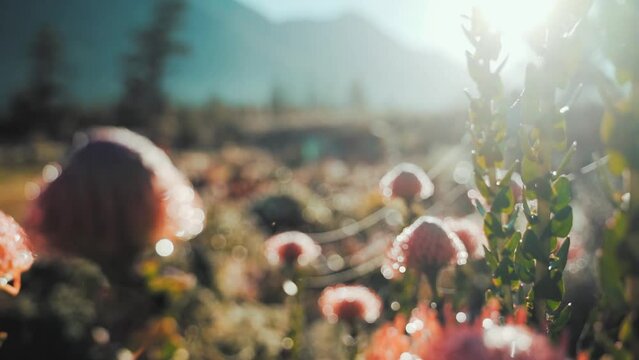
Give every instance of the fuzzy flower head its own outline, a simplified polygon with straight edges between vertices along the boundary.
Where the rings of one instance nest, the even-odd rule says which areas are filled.
[[[33,263],[34,257],[27,245],[28,240],[23,230],[13,218],[0,211],[0,289],[8,292],[16,296],[20,288],[20,277],[21,273],[28,270]],[[13,285],[8,284],[13,280]]]
[[[314,240],[304,233],[296,231],[288,231],[270,237],[265,243],[265,253],[268,260],[271,264],[278,265],[295,265],[306,266],[317,258],[321,254],[321,250],[320,246],[316,244]]]
[[[404,229],[395,239],[388,254],[393,263],[393,267],[401,273],[405,272],[409,268],[424,272],[437,270],[451,263],[462,265],[466,263],[468,256],[467,251],[459,237],[445,226],[442,220],[428,216],[422,216],[409,226]]]
[[[334,323],[339,320],[351,323],[360,320],[370,323],[375,322],[380,316],[382,305],[381,299],[375,292],[368,288],[360,285],[337,285],[332,287],[328,287],[323,290],[318,301],[320,309],[323,315],[329,322]]]
[[[483,246],[487,246],[487,240],[480,224],[477,223],[468,218],[444,218],[444,223],[450,231],[454,232],[463,243],[470,257],[476,259],[480,259],[484,257],[484,250]]]
[[[147,138],[124,128],[106,127],[99,127],[91,130],[87,135],[90,141],[106,141],[121,145],[140,155],[143,163],[154,175],[155,189],[162,197],[164,208],[163,226],[156,235],[158,238],[167,237],[188,240],[198,235],[203,229],[206,216],[201,200],[186,177],[177,169],[169,157],[163,150],[156,146]]]
[[[400,198],[408,200],[418,197],[422,199],[426,199],[433,195],[434,191],[434,186],[432,182],[423,170],[416,165],[408,163],[403,163],[398,165],[384,175],[380,181],[380,187],[383,195],[388,198]]]

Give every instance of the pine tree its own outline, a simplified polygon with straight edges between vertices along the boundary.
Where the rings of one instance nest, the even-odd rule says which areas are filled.
[[[188,50],[184,44],[172,36],[179,27],[186,4],[186,0],[156,0],[151,21],[147,27],[134,34],[135,50],[131,53],[126,55],[124,60],[125,66],[124,93],[117,107],[117,123],[124,126],[147,129],[157,127],[157,122],[167,109],[168,101],[162,85],[167,68],[167,63],[171,56],[184,54]]]

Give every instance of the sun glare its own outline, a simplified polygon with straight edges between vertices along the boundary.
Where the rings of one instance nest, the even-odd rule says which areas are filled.
[[[476,4],[490,23],[505,36],[520,38],[544,22],[552,10],[555,0],[476,0]]]

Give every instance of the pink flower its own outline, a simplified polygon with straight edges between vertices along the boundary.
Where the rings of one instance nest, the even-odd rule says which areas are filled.
[[[381,298],[373,291],[366,287],[358,285],[345,285],[341,284],[332,287],[328,287],[323,290],[318,301],[319,306],[322,313],[329,322],[334,323],[339,320],[349,322],[353,322],[359,320],[363,320],[369,323],[375,322],[379,317],[381,312],[382,304]]]
[[[28,270],[33,263],[34,257],[27,245],[28,240],[23,230],[17,222],[11,217],[0,211],[0,289],[16,296],[20,289],[20,284],[21,273]],[[13,285],[9,284],[13,279]]]
[[[161,149],[155,145],[147,138],[124,128],[110,127],[94,128],[87,134],[91,142],[103,141],[121,145],[140,155],[142,162],[153,173],[155,191],[161,194],[164,202],[164,221],[162,228],[156,231],[155,237],[160,238],[164,237],[188,240],[202,232],[206,216],[202,202],[189,181],[175,166],[167,154]]]
[[[321,250],[320,246],[316,244],[314,240],[304,233],[296,231],[290,231],[274,235],[265,241],[265,253],[267,258],[270,263],[280,265],[293,265],[298,264],[301,266],[305,266],[312,262],[321,254]]]
[[[412,311],[410,320],[407,324],[402,315],[398,315],[393,324],[383,324],[373,335],[373,339],[366,353],[366,360],[395,360],[399,358],[396,354],[415,354],[409,359],[436,360],[461,360],[466,359],[489,360],[559,360],[565,358],[561,349],[554,348],[547,337],[532,330],[524,325],[513,323],[523,319],[517,319],[518,315],[506,319],[507,325],[495,325],[500,321],[499,302],[489,300],[480,317],[471,324],[458,320],[452,312],[452,307],[444,307],[445,324],[440,323],[437,311],[422,303]]]
[[[423,199],[429,198],[434,193],[434,186],[432,182],[422,169],[414,164],[406,163],[402,163],[395,167],[383,176],[380,182],[380,187],[383,195],[388,198],[402,198],[406,200],[410,200],[416,197]]]
[[[467,218],[444,218],[444,224],[453,232],[457,235],[464,245],[470,257],[476,259],[484,258],[484,251],[483,246],[487,246],[487,240],[481,226],[477,223]]]
[[[465,264],[468,258],[468,254],[462,242],[453,232],[449,230],[440,219],[428,216],[422,216],[416,220],[413,224],[405,228],[395,239],[388,254],[394,263],[393,266],[397,268],[401,273],[405,272],[408,267],[419,271],[426,272],[439,269],[451,263],[456,263],[460,265]]]

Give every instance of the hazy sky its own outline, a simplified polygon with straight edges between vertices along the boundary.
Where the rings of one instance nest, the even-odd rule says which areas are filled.
[[[463,21],[460,15],[469,13],[472,6],[478,4],[483,7],[499,22],[507,35],[504,41],[506,49],[515,59],[525,55],[526,47],[520,40],[524,27],[539,19],[552,0],[237,0],[257,10],[275,22],[297,19],[331,19],[346,13],[355,13],[368,19],[385,32],[407,46],[415,48],[433,48],[444,52],[455,60],[464,61],[464,51],[468,46],[460,28]]]
[[[237,0],[254,8],[274,21],[282,21],[305,18],[320,19],[334,18],[345,13],[356,13],[370,20],[387,33],[408,46],[419,48],[428,47],[434,47],[442,49],[453,55],[455,46],[462,56],[465,44],[460,29],[461,19],[460,15],[469,8],[473,0],[319,0]]]

